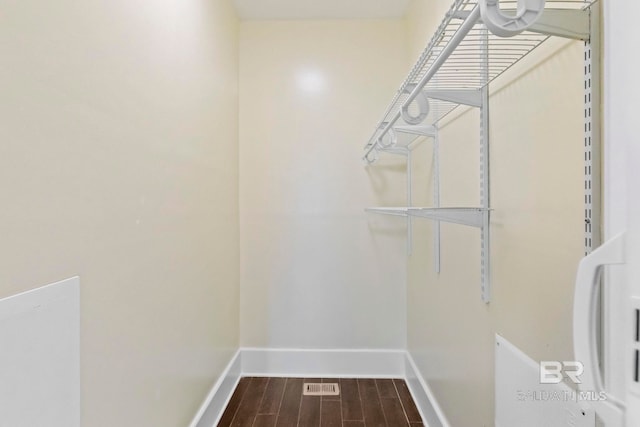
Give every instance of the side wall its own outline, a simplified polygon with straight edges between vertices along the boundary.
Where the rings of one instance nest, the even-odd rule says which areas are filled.
[[[242,22],[240,34],[240,189],[241,213],[241,344],[246,347],[346,349],[401,349],[405,347],[406,319],[404,243],[407,228],[402,220],[365,215],[363,207],[402,204],[405,197],[404,159],[389,159],[382,168],[365,168],[361,161],[362,148],[382,110],[403,78],[405,56],[403,22],[399,20],[345,21],[322,21]]]
[[[572,360],[571,317],[575,270],[583,252],[583,101],[582,42],[551,41],[493,84],[490,105],[491,151],[490,155],[492,219],[491,242],[492,296],[490,305],[482,303],[480,291],[480,236],[476,229],[442,223],[441,244],[441,274],[436,274],[430,266],[433,255],[432,222],[414,221],[414,251],[409,260],[408,281],[408,348],[422,374],[429,384],[453,427],[474,427],[494,424],[494,334],[499,333],[536,360]],[[472,109],[464,109],[441,124],[441,206],[474,206],[479,204],[479,112]],[[415,60],[449,7],[450,1],[413,0],[407,20],[408,40],[412,50],[411,61]],[[415,201],[429,206],[431,198],[431,145],[425,142],[414,154]]]
[[[188,423],[238,346],[239,301],[237,90],[237,21],[230,0],[108,1],[70,1],[44,2],[0,0],[0,193],[2,197],[0,224],[1,245],[0,298],[79,274],[81,278],[82,425],[95,427],[128,426],[174,427]]]

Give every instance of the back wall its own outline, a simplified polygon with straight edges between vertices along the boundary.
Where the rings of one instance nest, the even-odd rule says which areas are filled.
[[[0,298],[79,274],[81,281],[81,333],[82,425],[94,427],[171,427],[187,425],[238,347],[239,326],[238,163],[237,109],[238,69],[237,19],[230,0],[196,0],[136,1],[62,0],[54,2],[0,0],[0,237]]]
[[[399,20],[345,21],[324,21],[242,22],[240,29],[240,185],[241,263],[241,341],[243,346],[281,348],[399,349],[405,347],[406,320],[404,239],[406,232],[404,220],[371,217],[363,212],[364,206],[401,205],[405,197],[404,159],[391,159],[381,168],[365,168],[360,160],[363,146],[379,116],[403,77],[405,59],[403,22]],[[377,184],[372,189],[370,178]]]

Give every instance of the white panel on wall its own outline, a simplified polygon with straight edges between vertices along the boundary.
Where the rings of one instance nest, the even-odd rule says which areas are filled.
[[[496,412],[495,427],[595,427],[595,412],[587,400],[597,398],[591,394],[577,392],[562,382],[558,384],[541,384],[539,364],[501,336],[496,335],[495,358],[495,386]]]
[[[80,427],[80,361],[79,338],[79,278],[75,277],[0,300],[0,427]]]

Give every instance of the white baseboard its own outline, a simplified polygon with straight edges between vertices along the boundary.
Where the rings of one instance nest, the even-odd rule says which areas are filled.
[[[426,426],[431,427],[450,427],[450,425],[430,388],[417,367],[409,352],[405,352],[406,362],[406,371],[404,376],[417,407]]]
[[[328,350],[286,349],[242,348],[242,371],[245,376],[298,377],[315,377],[336,378],[340,377],[365,378],[400,378],[404,377],[405,364],[404,360],[405,350]]]
[[[240,348],[213,387],[189,427],[216,427],[228,403],[241,376],[349,378],[401,378],[405,379],[426,426],[431,427],[451,427],[441,409],[435,400],[433,394],[417,368],[409,353],[403,350],[326,350],[292,349]]]
[[[242,375],[241,366],[241,350],[238,350],[220,376],[218,380],[213,386],[207,397],[201,406],[198,412],[191,422],[189,427],[216,427]]]

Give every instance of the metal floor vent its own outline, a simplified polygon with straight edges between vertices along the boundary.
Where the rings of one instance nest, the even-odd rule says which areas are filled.
[[[339,388],[338,383],[304,383],[303,390],[303,395],[308,396],[334,396],[339,395]]]

